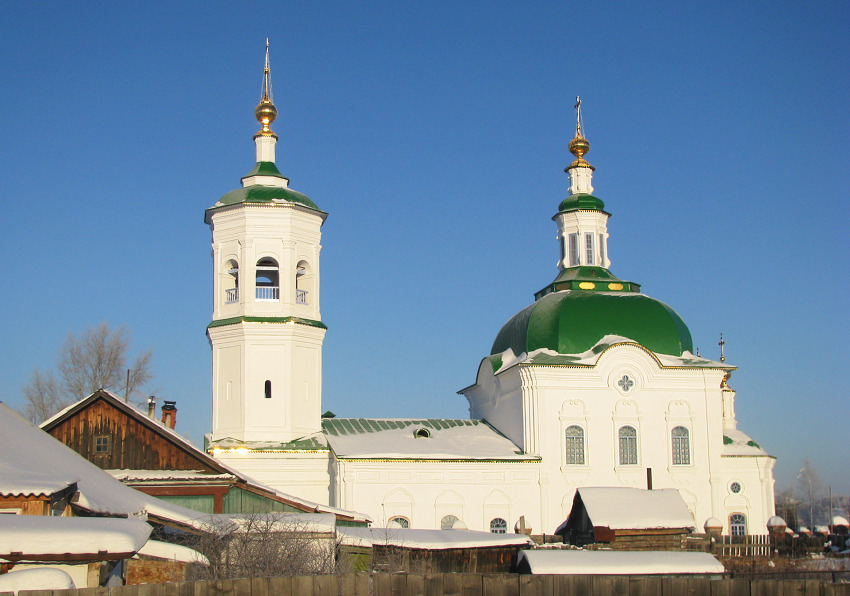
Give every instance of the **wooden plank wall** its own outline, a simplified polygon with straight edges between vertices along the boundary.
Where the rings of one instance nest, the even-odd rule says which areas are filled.
[[[51,430],[51,435],[102,469],[163,470],[195,470],[214,471],[205,463],[191,455],[176,445],[162,438],[145,426],[103,400],[99,398]],[[110,436],[109,453],[95,453],[94,448],[94,436]]]
[[[566,595],[587,596],[664,596],[668,595],[717,596],[850,596],[850,584],[829,583],[807,580],[767,580],[684,578],[665,578],[649,576],[542,576],[507,574],[421,574],[357,573],[337,576],[329,575],[247,579],[200,582],[182,582],[74,590],[51,590],[19,591],[19,596],[332,596],[339,594],[349,596],[548,596]],[[0,596],[12,596],[12,593],[0,593]]]

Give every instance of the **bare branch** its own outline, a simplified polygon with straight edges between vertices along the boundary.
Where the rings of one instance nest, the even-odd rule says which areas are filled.
[[[32,371],[30,381],[22,388],[26,402],[24,414],[29,420],[37,425],[71,403],[72,401],[64,397],[60,384],[52,371],[44,372],[37,368]]]

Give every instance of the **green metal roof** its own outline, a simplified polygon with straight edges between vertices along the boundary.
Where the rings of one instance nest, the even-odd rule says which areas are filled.
[[[275,162],[257,162],[255,166],[243,179],[249,177],[257,175],[279,177],[277,178],[285,179],[276,166]]]
[[[580,354],[592,349],[605,335],[615,335],[630,339],[655,353],[681,356],[685,351],[693,352],[691,335],[685,323],[673,309],[659,301],[639,293],[626,291],[598,291],[564,290],[546,294],[511,318],[498,333],[490,354],[498,354],[510,348],[516,355],[544,348],[563,354]]]
[[[604,202],[591,194],[574,194],[569,196],[562,201],[559,207],[559,213],[577,210],[587,210],[604,211]]]
[[[594,290],[636,292],[640,292],[640,285],[633,282],[621,280],[615,276],[607,269],[597,266],[577,266],[562,270],[552,283],[551,283],[535,294],[535,300],[551,292],[563,290]]]
[[[486,424],[479,420],[462,419],[354,419],[332,418],[334,419],[322,419],[322,429],[329,436],[339,436],[371,433],[394,429],[402,429],[408,427],[422,427],[439,430],[463,426],[473,427]]]
[[[222,196],[216,204],[207,211],[226,206],[247,203],[271,203],[275,201],[284,201],[301,205],[313,210],[323,213],[313,201],[304,194],[282,186],[276,186],[256,184],[231,191]],[[274,162],[257,162],[254,167],[243,179],[252,176],[269,176],[287,180],[277,168]]]

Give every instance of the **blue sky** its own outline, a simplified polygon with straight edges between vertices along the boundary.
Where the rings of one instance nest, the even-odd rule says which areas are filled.
[[[156,374],[150,391],[178,402],[180,430],[198,444],[210,427],[210,350],[203,330],[212,316],[210,238],[202,213],[253,167],[254,107],[259,100],[264,42],[270,37],[279,169],[330,215],[323,229],[322,316],[329,327],[324,350],[324,407],[343,417],[464,417],[467,403],[455,392],[471,383],[500,326],[556,275],[555,209],[567,192],[575,96],[581,94],[596,193],[608,208],[612,271],[680,312],[703,355],[717,357],[719,333],[726,337],[728,362],[741,367],[732,377],[740,426],[777,457],[777,485],[787,488],[806,455],[836,491],[850,493],[847,459],[848,387],[844,352],[849,334],[847,250],[850,118],[847,113],[850,4],[826,1],[821,3],[395,2],[321,3],[160,2],[7,4],[1,24],[0,163],[4,210],[0,230],[9,276],[3,294],[0,400],[19,406],[22,387],[34,366],[50,367],[65,335],[104,321],[134,329],[134,348],[154,347]]]

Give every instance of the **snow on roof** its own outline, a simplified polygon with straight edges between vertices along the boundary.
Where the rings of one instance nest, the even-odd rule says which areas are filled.
[[[151,526],[138,519],[73,517],[21,515],[1,515],[0,520],[0,559],[19,561],[48,560],[70,556],[82,559],[90,557],[98,560],[107,558],[107,554],[133,554],[145,544],[152,530]]]
[[[23,470],[17,469],[4,461],[0,461],[0,496],[7,497],[48,496],[66,489],[80,479],[70,474],[60,475],[48,474],[35,470]]]
[[[232,474],[213,474],[198,470],[139,470],[111,469],[109,470],[103,470],[114,478],[125,483],[129,482],[137,483],[177,481],[182,483],[189,482],[209,482],[232,481],[236,480],[236,476]]]
[[[483,421],[463,419],[343,419],[323,419],[323,427],[329,443],[338,458],[402,458],[425,459],[499,460],[535,460],[539,459],[525,454],[512,442]]]
[[[514,354],[511,348],[500,354],[494,356],[501,358],[501,364],[494,374],[498,374],[507,369],[517,364],[554,365],[595,366],[603,352],[609,348],[618,344],[639,344],[635,340],[622,336],[612,334],[604,336],[591,348],[583,353],[575,354],[561,354],[548,348],[541,348],[528,353]],[[729,370],[736,367],[697,356],[686,351],[680,356],[668,355],[652,352],[653,356],[662,367],[687,368],[715,368]]]
[[[76,478],[79,496],[72,502],[77,506],[96,513],[114,516],[132,516],[143,517],[147,513],[162,519],[192,526],[192,520],[205,515],[150,496],[126,486],[15,412],[0,401],[0,462],[3,472],[0,476],[0,485],[20,485],[33,472],[62,479]]]
[[[577,491],[593,525],[617,529],[688,528],[695,527],[694,519],[678,491],[674,489],[645,490],[631,487],[581,487]]]
[[[370,547],[374,545],[418,549],[435,550],[533,545],[534,543],[528,536],[517,534],[499,534],[468,530],[436,530],[389,528],[339,527],[337,531],[344,545]]]
[[[724,437],[724,442],[721,454],[723,456],[768,456],[767,452],[764,450],[753,440],[746,434],[739,430],[735,429],[727,429],[723,431]]]
[[[274,512],[272,513],[250,514],[216,514],[208,515],[199,521],[203,524],[203,529],[212,533],[216,533],[221,531],[246,532],[261,530],[265,532],[289,532],[334,534],[336,530],[336,517],[331,513],[292,513]]]
[[[719,574],[726,572],[723,566],[712,554],[697,552],[650,551],[595,551],[573,550],[533,550],[519,552],[518,566],[527,568],[532,574],[608,575],[640,575]]]
[[[51,567],[43,567],[13,571],[0,575],[0,592],[11,592],[16,593],[23,590],[54,590],[77,589],[70,575],[63,570]]]
[[[137,553],[136,558],[140,556],[145,556],[160,559],[170,560],[188,563],[197,563],[208,565],[209,561],[204,555],[197,551],[188,547],[176,544],[153,540],[148,540]]]

